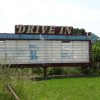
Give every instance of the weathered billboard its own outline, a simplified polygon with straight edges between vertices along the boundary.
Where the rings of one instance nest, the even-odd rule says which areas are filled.
[[[0,42],[0,63],[9,64],[64,64],[73,63],[71,64],[80,63],[90,63],[89,46],[89,41],[66,41],[58,40],[60,41],[54,40],[5,40]]]

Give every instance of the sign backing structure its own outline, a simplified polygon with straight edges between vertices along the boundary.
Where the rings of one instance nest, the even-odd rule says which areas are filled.
[[[20,39],[8,38],[10,39],[1,38],[2,42],[0,42],[0,59],[3,59],[4,64],[14,66],[34,67],[37,66],[37,67],[46,66],[52,67],[67,66],[90,66],[91,60],[91,56],[90,52],[91,48],[91,41],[89,40],[82,40],[82,41],[77,39],[75,40],[66,40],[66,38],[64,39],[47,39],[45,40],[42,35],[40,35],[40,39],[33,39],[35,40],[29,39],[21,39],[21,37],[18,38]],[[49,34],[48,38],[50,36]]]

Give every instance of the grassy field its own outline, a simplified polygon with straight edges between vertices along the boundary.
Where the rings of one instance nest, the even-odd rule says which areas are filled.
[[[22,80],[18,80],[14,82],[14,86],[13,86],[15,89],[18,95],[21,99],[22,100],[100,100],[100,77],[85,77],[81,78],[68,78],[58,79],[54,79],[38,81]],[[4,93],[3,95],[1,93],[3,91],[0,91],[0,96],[2,95],[3,96],[4,95],[5,97]],[[9,99],[3,99],[6,100],[11,100],[11,98]],[[2,100],[1,98],[0,100]],[[13,98],[12,100],[14,100]]]

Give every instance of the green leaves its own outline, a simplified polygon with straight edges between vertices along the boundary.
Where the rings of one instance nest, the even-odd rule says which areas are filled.
[[[98,62],[100,62],[100,40],[96,41],[93,45],[93,61]]]

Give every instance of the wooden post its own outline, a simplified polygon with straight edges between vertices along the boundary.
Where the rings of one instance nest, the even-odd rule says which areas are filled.
[[[13,88],[9,85],[7,85],[7,88],[12,94],[15,98],[15,100],[20,100],[20,98],[19,98],[14,90],[15,89],[11,89]]]
[[[47,78],[47,66],[45,66],[43,67],[44,71],[44,78]]]

